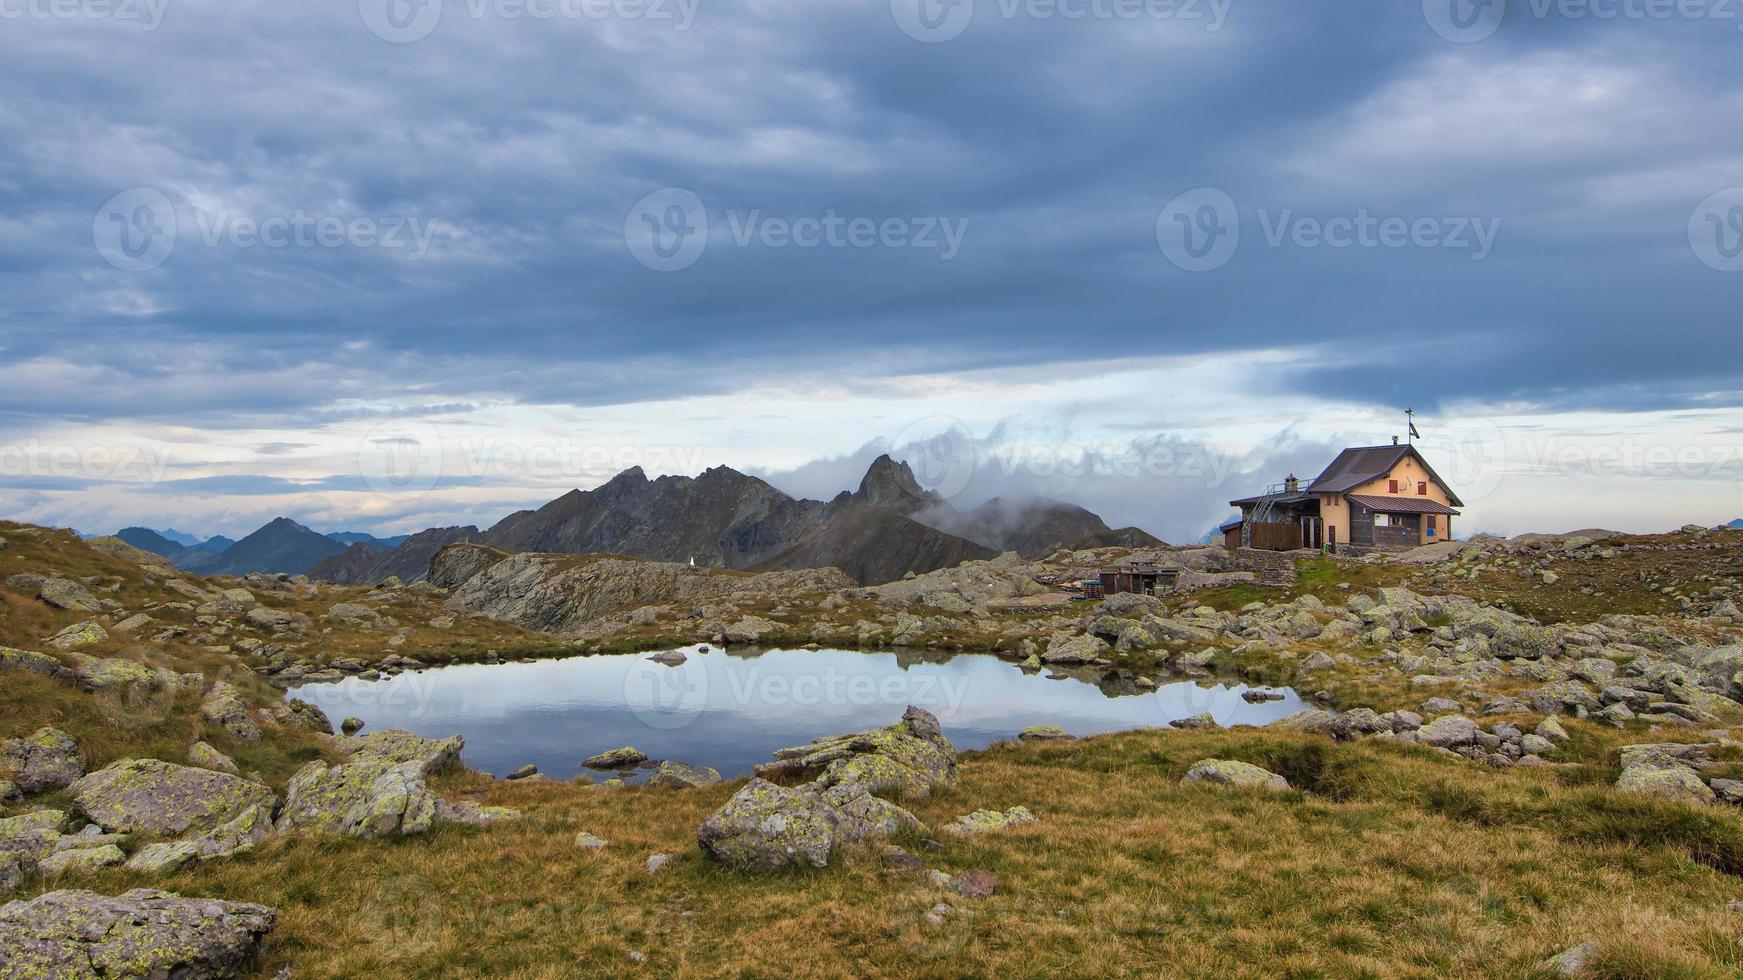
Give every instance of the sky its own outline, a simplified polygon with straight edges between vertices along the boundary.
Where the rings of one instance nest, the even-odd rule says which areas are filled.
[[[1468,504],[1454,532],[1667,528],[1743,517],[1743,363],[1736,357],[1743,272],[1743,6],[1726,0],[1346,0],[724,0],[0,0],[0,516],[99,532],[135,524],[238,536],[281,514],[318,528],[394,533],[494,521],[630,466],[683,476],[727,464],[806,497],[849,490],[879,452],[898,454],[961,507],[998,495],[1059,497],[1176,541],[1197,540],[1240,497],[1323,467],[1341,446],[1390,443],[1414,408],[1425,454]]]

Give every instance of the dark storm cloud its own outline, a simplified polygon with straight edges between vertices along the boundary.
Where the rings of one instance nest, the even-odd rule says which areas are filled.
[[[699,393],[841,369],[872,374],[1311,344],[1338,354],[1276,383],[1356,402],[1514,397],[1557,407],[1656,408],[1743,389],[1735,359],[1711,357],[1718,331],[1733,329],[1737,279],[1698,262],[1687,236],[1691,212],[1706,195],[1743,181],[1743,96],[1734,23],[1534,18],[1518,4],[1492,39],[1456,45],[1433,32],[1417,3],[1234,1],[1220,30],[1181,20],[1004,19],[995,0],[979,0],[970,29],[949,43],[921,44],[901,32],[885,0],[799,4],[703,3],[685,31],[659,19],[474,18],[455,0],[427,39],[391,44],[367,31],[358,3],[171,2],[155,30],[93,18],[8,20],[0,52],[0,350],[18,381],[0,388],[0,411],[30,418],[148,418],[238,424],[359,417],[335,400],[422,401],[425,396],[590,405],[631,400],[671,383]],[[957,255],[920,247],[783,247],[734,232],[754,211],[760,219],[847,217],[966,224]],[[1156,242],[1157,215],[1177,193],[1217,186],[1236,203],[1242,246],[1224,267],[1194,274],[1171,265]],[[1325,223],[1358,216],[1500,222],[1490,250],[1305,246],[1277,221]],[[646,193],[684,187],[704,201],[712,235],[695,265],[665,274],[639,265],[624,244],[625,217]],[[113,194],[156,187],[175,205],[176,249],[158,269],[124,273],[93,248],[93,219]],[[364,220],[337,245],[250,243],[237,221]]]

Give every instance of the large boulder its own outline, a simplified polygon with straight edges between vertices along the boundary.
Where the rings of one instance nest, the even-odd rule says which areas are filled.
[[[849,784],[870,795],[892,795],[904,798],[926,798],[934,787],[955,783],[957,762],[954,748],[943,734],[936,717],[922,709],[909,706],[901,722],[885,728],[819,739],[808,745],[775,751],[776,761],[756,767],[757,775],[772,779],[814,781],[818,791]]]
[[[71,736],[53,728],[44,728],[27,737],[0,741],[0,765],[11,770],[11,780],[20,792],[31,793],[68,786],[84,774],[84,765],[77,744]]]
[[[885,797],[924,798],[936,788],[956,781],[956,755],[934,715],[910,705],[901,722],[885,728],[829,738],[775,753],[777,761],[758,767],[758,777],[704,823],[698,832],[698,842],[709,856],[742,870],[769,871],[796,865],[826,866],[831,847],[904,832],[924,833],[926,829],[915,816]],[[794,789],[778,785],[768,779],[809,780]]]
[[[649,784],[681,789],[712,785],[722,781],[719,772],[711,768],[668,760],[660,763],[649,778]]]
[[[94,620],[88,620],[67,627],[45,641],[49,645],[58,649],[71,650],[93,645],[104,642],[109,638],[107,632],[101,624]]]
[[[1618,790],[1649,795],[1677,802],[1700,803],[1714,803],[1718,798],[1696,770],[1708,764],[1709,745],[1678,743],[1648,743],[1625,746],[1619,750],[1621,773],[1615,785]]]
[[[1063,665],[1092,663],[1105,659],[1111,650],[1109,644],[1099,637],[1090,635],[1070,636],[1062,633],[1053,637],[1047,650],[1040,655],[1042,663]]]
[[[826,867],[835,837],[836,813],[813,792],[803,789],[789,789],[758,778],[753,780],[699,827],[696,838],[703,851],[716,860],[743,871],[772,872],[796,866]]]
[[[99,601],[87,592],[83,586],[63,578],[49,578],[44,581],[39,590],[39,598],[44,602],[59,609],[83,612],[100,612],[102,607]]]
[[[269,787],[225,773],[177,765],[156,759],[122,760],[74,782],[68,790],[80,813],[109,832],[175,835],[213,831],[240,821],[257,826],[264,814],[268,823],[277,799]]]
[[[233,740],[245,744],[254,744],[260,741],[262,732],[251,716],[248,707],[235,687],[226,682],[221,681],[214,684],[202,702],[201,715],[207,721],[223,728]]]
[[[207,899],[188,899],[158,890],[136,889],[114,898],[87,891],[55,891],[25,902],[13,902],[0,909],[0,978],[171,978],[195,980],[239,976],[257,956],[262,939],[275,927],[276,911],[264,906]]]
[[[1254,787],[1268,790],[1285,791],[1291,788],[1285,778],[1253,764],[1232,760],[1205,759],[1195,763],[1182,778],[1183,783],[1208,783],[1213,785],[1240,788]]]
[[[0,671],[17,671],[31,673],[64,683],[71,683],[74,679],[72,670],[55,658],[44,654],[7,647],[0,646]]]
[[[300,830],[313,833],[372,838],[424,832],[445,816],[441,799],[426,785],[427,776],[456,764],[463,742],[458,736],[443,740],[426,739],[405,732],[387,731],[349,741],[350,759],[335,767],[319,761],[309,763],[292,776],[277,826],[280,831]]]

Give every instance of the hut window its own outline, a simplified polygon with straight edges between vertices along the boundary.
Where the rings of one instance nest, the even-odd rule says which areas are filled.
[[[1428,491],[1426,482],[1418,482],[1417,487],[1417,494],[1419,495],[1426,496]]]
[[[1393,479],[1389,481],[1389,493],[1395,494],[1399,492],[1399,480]]]

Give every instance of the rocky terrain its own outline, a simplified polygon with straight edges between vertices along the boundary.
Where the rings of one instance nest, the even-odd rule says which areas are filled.
[[[1016,974],[1726,976],[1738,973],[1743,860],[1743,532],[1698,529],[1641,537],[1602,533],[1449,543],[1390,558],[1338,560],[1307,554],[1266,562],[1209,548],[1057,550],[1035,559],[1014,552],[868,586],[834,570],[744,572],[598,555],[517,553],[469,542],[436,551],[424,579],[345,587],[287,575],[202,579],[122,542],[0,522],[0,892],[0,976],[302,976],[622,973]],[[285,682],[406,671],[447,662],[663,648],[694,642],[989,650],[1026,670],[1072,674],[1125,698],[1178,678],[1296,689],[1313,707],[1264,729],[1218,730],[1210,716],[1177,718],[1172,729],[1079,739],[1042,726],[984,752],[960,754],[919,709],[778,752],[748,780],[622,749],[627,765],[659,766],[647,786],[482,776],[461,766],[462,739],[357,731],[279,693]],[[1076,602],[1059,585],[1110,561],[1163,559],[1186,569],[1176,593]]]

